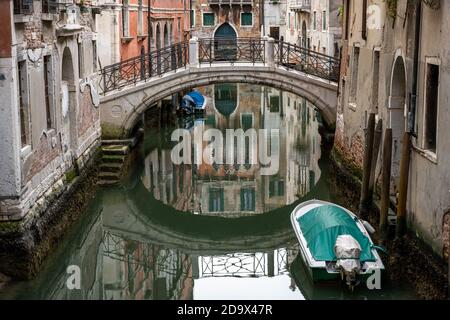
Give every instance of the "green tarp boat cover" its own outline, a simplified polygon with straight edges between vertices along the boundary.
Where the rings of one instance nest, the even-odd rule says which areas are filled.
[[[339,235],[350,235],[358,241],[361,247],[360,262],[371,261],[375,261],[375,257],[373,256],[369,239],[361,232],[353,218],[343,209],[333,205],[324,205],[319,207],[315,208],[298,218],[298,222],[305,238],[308,246],[314,259],[318,261],[336,261],[336,257],[334,253],[334,246]]]

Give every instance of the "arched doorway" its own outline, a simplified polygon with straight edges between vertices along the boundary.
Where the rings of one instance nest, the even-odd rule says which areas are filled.
[[[405,131],[406,121],[405,113],[406,103],[406,69],[403,58],[400,56],[395,61],[392,73],[391,80],[389,103],[389,127],[392,128],[393,145],[392,156],[391,181],[391,191],[394,195],[397,193],[400,173],[400,163],[402,151],[402,139]]]
[[[237,34],[234,28],[228,23],[224,23],[216,29],[214,36],[214,44],[215,60],[235,60],[237,55]]]
[[[76,125],[76,94],[73,59],[72,54],[69,48],[65,47],[63,53],[61,73],[61,108],[63,120],[63,143],[65,152],[70,152],[70,149],[76,149],[77,138]]]

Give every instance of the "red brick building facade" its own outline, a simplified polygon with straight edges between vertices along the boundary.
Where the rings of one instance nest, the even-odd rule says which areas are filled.
[[[122,7],[119,14],[120,42],[120,58],[123,60],[140,55],[141,53],[148,52],[149,45],[152,50],[165,47],[175,43],[189,39],[190,25],[189,21],[190,13],[190,0],[122,0]]]

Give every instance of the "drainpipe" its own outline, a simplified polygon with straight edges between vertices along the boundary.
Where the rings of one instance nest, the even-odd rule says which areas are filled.
[[[414,57],[413,76],[412,91],[410,97],[408,117],[408,123],[406,132],[404,134],[402,156],[400,167],[399,199],[397,211],[397,227],[396,234],[398,238],[404,235],[406,230],[406,211],[409,177],[409,173],[411,150],[411,138],[417,136],[414,132],[415,124],[415,116],[417,105],[417,95],[418,73],[419,61],[420,41],[421,21],[422,1],[417,2],[415,17],[416,24],[415,25],[415,40]]]

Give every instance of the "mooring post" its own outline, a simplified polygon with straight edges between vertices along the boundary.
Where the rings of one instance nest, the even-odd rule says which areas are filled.
[[[376,126],[374,134],[374,140],[371,167],[369,185],[368,195],[369,199],[368,199],[371,204],[373,200],[373,194],[375,183],[375,177],[376,169],[378,161],[378,157],[381,143],[382,131],[382,123],[383,125],[382,119],[379,119]]]
[[[387,240],[388,236],[388,216],[390,200],[390,186],[391,174],[392,152],[392,129],[388,127],[385,131],[383,150],[382,175],[381,197],[380,216],[380,237],[382,241]]]
[[[372,160],[374,139],[375,119],[375,113],[370,113],[367,126],[367,130],[365,136],[365,142],[363,166],[363,177],[361,194],[360,203],[360,215],[363,216],[369,212],[371,204],[369,200],[369,193],[370,173],[372,165]]]
[[[410,153],[411,143],[411,137],[409,132],[405,132],[403,136],[402,151],[402,156],[400,166],[399,196],[398,204],[397,209],[397,225],[396,236],[400,237],[404,235],[406,227],[406,208],[408,188],[409,178]]]

